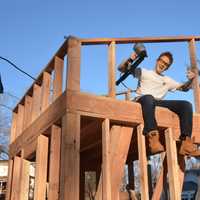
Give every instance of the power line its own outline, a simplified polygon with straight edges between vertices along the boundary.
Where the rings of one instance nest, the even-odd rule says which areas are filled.
[[[9,63],[10,64],[16,69],[30,78],[35,81],[37,80],[32,76],[20,68],[15,65],[14,63],[7,59],[1,56],[0,55],[0,59],[1,59]]]

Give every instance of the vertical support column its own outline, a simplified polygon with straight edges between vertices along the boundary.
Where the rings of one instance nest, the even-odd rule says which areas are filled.
[[[110,150],[110,130],[109,119],[105,119],[103,122],[102,127],[102,191],[103,200],[111,200],[111,168],[110,161],[111,163]]]
[[[21,168],[20,179],[20,198],[18,199],[23,200],[28,200],[29,188],[29,178],[30,166],[30,162],[22,158]]]
[[[115,98],[116,93],[115,90],[115,42],[111,42],[109,45],[108,50],[108,64],[109,62],[108,70],[109,68],[108,72],[109,76],[108,77],[108,89],[109,87],[108,95],[111,97]]]
[[[55,125],[53,125],[51,129],[51,138],[50,151],[50,155],[49,174],[49,196],[48,200],[58,200],[59,198],[59,182],[60,164],[60,152],[61,134],[61,128]]]
[[[190,60],[192,70],[196,75],[196,76],[193,81],[193,91],[194,95],[195,109],[197,113],[200,113],[200,95],[199,82],[198,77],[199,79],[198,73],[198,69],[196,57],[196,52],[195,39],[193,38],[189,43]]]
[[[33,121],[40,115],[41,109],[41,87],[39,85],[35,84],[34,83],[33,90],[33,97],[32,112],[32,121]]]
[[[64,60],[56,56],[54,59],[54,70],[55,74],[54,72],[53,87],[53,100],[54,100],[62,94],[62,88],[63,78],[63,74]]]
[[[23,129],[26,129],[31,122],[32,105],[32,97],[31,97],[27,95],[25,97],[25,103],[24,118]]]
[[[11,195],[11,200],[16,200],[21,198],[19,198],[20,190],[20,176],[21,162],[21,158],[16,156],[15,158],[14,156],[14,162],[13,171],[12,178],[13,176],[12,180]]]
[[[61,150],[61,165],[60,196],[61,194],[60,199],[63,200],[73,199],[74,200],[79,200],[79,190],[80,182],[79,184],[80,172],[80,115],[79,115],[75,113],[66,113],[62,120],[62,129]]]
[[[61,200],[69,200],[67,199],[79,200],[80,173],[80,115],[75,112],[71,113],[66,111],[66,115],[63,117],[62,122],[61,157],[61,164],[60,197]],[[69,90],[80,91],[80,60],[81,46],[80,41],[76,38],[72,36],[68,38],[68,47],[67,51],[68,55],[67,62],[67,71],[66,88],[66,92]]]
[[[48,154],[48,139],[46,136],[40,135],[38,138],[37,144],[36,155],[36,168],[35,183],[34,196],[34,200],[44,200],[46,195],[46,190],[47,172]]]
[[[13,173],[13,161],[11,158],[8,163],[8,179],[6,189],[6,200],[10,200],[11,196],[12,185]]]
[[[41,110],[42,112],[47,108],[49,104],[50,92],[51,78],[51,74],[50,74],[47,72],[43,72],[42,88],[41,101]]]
[[[74,37],[70,37],[68,40],[68,50],[67,67],[67,72],[66,87],[67,89],[75,91],[80,91],[80,64],[81,50],[80,46],[81,47],[80,41],[76,38]]]
[[[19,103],[18,108],[17,120],[16,137],[17,137],[21,134],[23,130],[24,116],[24,106],[20,104]]]
[[[140,175],[140,179],[141,195],[141,200],[149,200],[149,196],[148,181],[147,164],[146,148],[145,145],[145,136],[143,134],[143,126],[141,123],[137,128],[138,147],[139,157]]]
[[[172,128],[168,128],[165,132],[166,148],[167,159],[168,171],[169,185],[170,195],[170,199],[177,200],[181,200],[180,184],[179,177],[178,169],[177,156],[176,142],[173,138]]]
[[[19,115],[15,112],[13,112],[12,115],[12,122],[11,129],[10,140],[10,144],[15,140],[16,136],[17,121],[17,115]]]

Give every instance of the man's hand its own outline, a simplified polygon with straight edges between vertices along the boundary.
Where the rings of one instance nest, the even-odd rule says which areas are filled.
[[[195,74],[194,72],[189,69],[188,71],[187,69],[186,75],[189,80],[190,80],[194,79],[196,75]]]

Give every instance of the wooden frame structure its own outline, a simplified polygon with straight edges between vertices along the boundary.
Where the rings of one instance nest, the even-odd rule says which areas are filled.
[[[13,111],[13,116],[10,145],[9,170],[7,200],[28,200],[29,184],[29,169],[31,160],[35,162],[35,177],[34,200],[45,200],[46,196],[48,200],[84,200],[85,171],[96,171],[98,185],[95,200],[121,200],[130,199],[128,193],[121,193],[119,190],[124,172],[124,166],[128,163],[129,185],[134,190],[134,180],[132,162],[139,159],[141,174],[140,178],[141,200],[159,200],[168,174],[169,191],[171,200],[180,200],[184,173],[184,158],[177,155],[177,148],[176,141],[179,136],[179,121],[175,114],[164,108],[157,108],[156,116],[162,137],[162,141],[166,147],[166,153],[162,154],[163,165],[155,187],[151,193],[148,181],[148,164],[144,137],[142,133],[143,123],[140,105],[131,101],[117,100],[115,88],[115,49],[117,44],[141,42],[145,43],[176,42],[188,42],[192,69],[197,73],[195,42],[200,40],[200,36],[145,38],[80,39],[70,36],[63,44],[21,100]],[[95,45],[100,44],[108,46],[108,97],[93,95],[80,91],[80,73],[81,45]],[[200,143],[200,96],[198,78],[196,78],[193,83],[195,106],[196,111],[193,118],[193,134],[197,143]],[[66,86],[63,93],[63,72],[65,58],[67,58],[67,71]],[[125,96],[128,100],[128,92]]]

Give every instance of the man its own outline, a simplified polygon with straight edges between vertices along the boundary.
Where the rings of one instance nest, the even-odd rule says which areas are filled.
[[[173,91],[177,90],[184,91],[188,91],[191,86],[192,80],[196,75],[190,70],[187,71],[187,76],[189,80],[183,84],[179,83],[167,76],[163,74],[170,66],[173,62],[173,55],[169,52],[163,52],[158,58],[155,65],[154,70],[148,70],[144,68],[136,68],[133,73],[133,77],[138,78],[138,86],[136,92],[137,96],[136,101],[140,103],[142,108],[142,112],[144,121],[144,127],[143,134],[148,138],[149,146],[151,153],[154,154],[164,151],[164,147],[159,140],[159,133],[157,129],[157,123],[155,117],[155,106],[165,107],[177,114],[179,116],[181,133],[180,137],[181,143],[179,154],[184,155],[188,155],[197,157],[200,156],[200,150],[198,150],[197,145],[193,143],[191,138],[192,132],[192,119],[193,115],[192,106],[189,102],[182,100],[163,100],[168,91]],[[125,72],[130,63],[136,58],[136,54],[134,52],[129,59],[117,68],[122,72]]]

